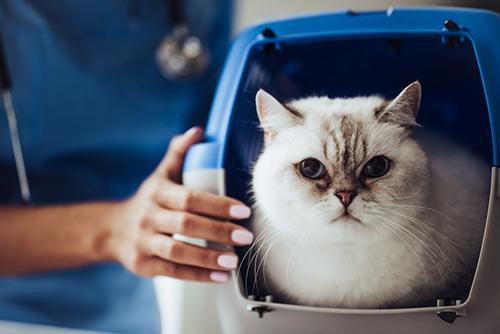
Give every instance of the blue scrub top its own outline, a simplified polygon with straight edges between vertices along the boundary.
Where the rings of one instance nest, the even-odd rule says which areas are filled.
[[[41,205],[125,198],[133,193],[160,161],[172,136],[193,126],[204,124],[220,66],[225,54],[230,31],[231,0],[182,0],[191,30],[201,38],[211,52],[211,69],[196,81],[170,81],[161,76],[154,61],[154,52],[160,41],[172,28],[168,21],[166,0],[88,0],[84,1],[64,0],[39,1],[35,0],[1,0],[0,5],[0,30],[13,83],[13,96],[32,194],[32,205]],[[0,319],[124,333],[158,333],[159,319],[152,282],[129,273],[118,264],[105,263],[76,269],[17,277],[0,277]],[[0,106],[0,205],[19,204],[20,194],[5,113]]]

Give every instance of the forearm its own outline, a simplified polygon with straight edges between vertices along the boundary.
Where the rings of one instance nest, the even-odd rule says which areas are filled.
[[[200,247],[177,240],[173,236],[178,234],[230,245],[248,245],[252,243],[253,233],[230,221],[250,218],[251,210],[238,200],[209,193],[191,190],[181,185],[182,162],[189,147],[203,138],[203,132],[198,128],[192,128],[183,135],[175,137],[171,142],[167,153],[153,173],[146,179],[132,196],[124,201],[41,207],[0,207],[0,276],[17,275],[71,268],[106,261],[115,261],[131,272],[144,277],[152,277],[160,275],[204,282],[222,282],[228,279],[228,271],[237,267],[238,257],[233,251]]]
[[[69,268],[109,260],[110,256],[107,247],[112,222],[115,218],[119,209],[116,203],[106,202],[59,206],[35,207],[0,207],[0,275],[15,275]]]

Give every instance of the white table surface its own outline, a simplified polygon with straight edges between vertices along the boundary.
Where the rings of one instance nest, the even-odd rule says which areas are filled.
[[[79,330],[60,328],[27,324],[18,323],[12,322],[0,321],[0,333],[3,334],[105,334],[101,332],[92,332]]]

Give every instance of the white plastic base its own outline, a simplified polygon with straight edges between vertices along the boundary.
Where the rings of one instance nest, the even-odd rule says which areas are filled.
[[[162,332],[170,334],[196,334],[200,333],[213,334],[220,334],[222,330],[218,320],[217,311],[215,305],[215,292],[217,288],[215,284],[209,284],[193,282],[189,282],[163,277],[155,278],[155,283],[160,310],[162,317]],[[183,175],[183,184],[189,188],[223,195],[225,191],[224,178],[224,169],[202,169],[198,170],[187,171]],[[191,238],[181,235],[174,235],[174,238],[205,247],[208,245],[205,240]]]

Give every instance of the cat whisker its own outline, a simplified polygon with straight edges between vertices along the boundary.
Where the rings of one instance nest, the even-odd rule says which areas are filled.
[[[441,259],[443,259],[445,264],[447,265],[449,269],[453,271],[454,267],[447,254],[447,253],[443,252],[440,246],[434,238],[425,231],[421,229],[417,228],[420,226],[416,225],[417,226],[413,225],[411,226],[417,231],[425,235],[433,244],[440,254],[437,255],[439,255]],[[452,250],[457,251],[455,247],[452,245],[450,245]]]
[[[319,228],[320,224],[314,224],[316,225],[313,232],[311,232],[309,236],[302,242],[301,247],[299,251],[300,256],[299,259],[299,263],[302,263],[302,259],[303,251],[307,241],[316,231]]]
[[[391,220],[389,220],[394,227],[398,229],[402,232],[407,235],[421,245],[421,249],[425,252],[426,256],[433,262],[435,268],[438,272],[441,279],[442,286],[444,286],[444,281],[445,283],[444,277],[439,265],[438,264],[435,259],[435,257],[440,254],[438,254],[432,249],[428,247],[426,243],[408,229],[401,225]],[[444,254],[442,251],[440,253]]]
[[[279,238],[279,231],[275,231],[275,232],[270,234],[266,239],[261,241],[255,253],[250,260],[247,267],[246,276],[247,277],[246,282],[248,282],[248,276],[252,270],[253,272],[253,277],[254,281],[252,285],[252,293],[253,295],[256,287],[257,278],[258,280],[257,264],[259,257],[260,253],[263,248],[272,244],[276,238]],[[258,291],[258,287],[257,285],[257,289]],[[253,266],[253,271],[252,269]]]
[[[270,237],[265,241],[263,243],[261,247],[257,250],[256,255],[253,260],[254,266],[254,277],[253,292],[256,288],[259,294],[257,280],[262,267],[263,273],[263,277],[265,285],[267,290],[270,291],[269,286],[267,282],[266,275],[266,270],[265,265],[268,255],[274,244],[280,240],[283,235],[282,233],[276,233]],[[265,251],[264,256],[261,257],[260,262],[258,257],[261,253],[261,249],[267,245],[267,250]],[[258,261],[260,263],[257,265]]]
[[[315,229],[315,227],[319,224],[316,222],[322,220],[320,219],[317,220],[312,222],[309,226],[310,226],[307,232],[304,234],[302,236],[294,246],[291,251],[287,261],[286,274],[286,278],[288,282],[289,279],[289,268],[290,264],[295,252],[298,248],[299,245],[304,242]],[[312,207],[311,210],[314,210],[319,207],[325,204],[321,202],[319,202]],[[300,215],[301,218],[305,215]]]
[[[405,193],[405,196],[401,196],[397,197],[390,194],[386,194],[384,195],[379,194],[378,193],[377,198],[393,200],[391,199],[406,199],[413,198],[416,196],[421,194],[421,190],[412,186],[413,185],[407,185],[408,187],[404,189]]]
[[[444,241],[448,243],[456,249],[455,245],[462,248],[466,247],[454,241],[444,234],[435,228],[416,218],[411,216],[409,216],[399,212],[395,212],[394,210],[390,213],[397,215],[402,218],[414,223],[424,228],[425,228],[439,237]]]
[[[426,282],[428,282],[428,277],[427,272],[423,263],[423,262],[420,257],[417,253],[404,238],[394,230],[389,227],[391,226],[387,224],[387,223],[380,219],[377,219],[381,225],[383,227],[391,233],[398,237],[407,247],[413,254],[416,258],[419,263],[420,266],[424,275]],[[386,218],[382,216],[378,217],[384,218]]]
[[[258,243],[254,241],[254,245],[256,245],[257,249],[253,255],[250,258],[247,265],[247,269],[245,277],[245,286],[248,282],[248,276],[249,276],[252,265],[257,259],[261,249],[272,240],[281,232],[281,228],[277,228],[279,229],[271,229]],[[257,276],[257,274],[255,271],[255,264],[254,266],[254,283]],[[256,289],[252,288],[252,290]]]
[[[271,233],[271,236],[267,237],[263,243],[262,238],[260,241],[256,240],[254,244],[258,243],[262,243],[262,244],[251,258],[249,262],[249,267],[254,263],[254,281],[253,290],[255,290],[258,274],[260,271],[261,266],[265,264],[265,261],[274,243],[278,241],[283,234],[279,234],[277,239],[276,235],[284,229],[280,226],[275,232],[276,233]],[[291,230],[298,229],[300,226],[294,223],[304,218],[308,213],[306,212],[298,216],[294,217],[294,219],[290,220],[286,226],[289,232]],[[257,257],[260,253],[262,249],[267,243],[267,249],[259,264],[257,266],[258,259]],[[325,204],[320,202],[311,207],[310,210],[313,210]],[[268,288],[267,281],[265,277],[265,265],[263,269],[266,288]],[[267,216],[263,218],[267,220]],[[247,271],[247,277],[248,275],[248,269]],[[311,225],[314,226],[314,224]]]
[[[450,221],[452,221],[451,217],[447,215],[441,211],[435,209],[430,207],[419,206],[415,205],[399,204],[384,204],[384,206],[395,207],[410,208],[414,209],[425,210],[436,213],[441,215],[445,218]]]
[[[247,295],[249,294],[248,287],[248,278],[253,262],[254,264],[254,282],[252,290],[253,295],[258,274],[256,272],[255,265],[256,261],[261,249],[272,240],[275,236],[281,232],[282,228],[278,226],[278,228],[268,223],[267,225],[258,235],[249,249],[245,253],[240,262],[237,273],[237,278],[239,279],[242,268],[245,263],[245,259],[249,258],[248,259],[248,263],[246,263],[246,270],[244,283]],[[263,224],[269,219],[265,216],[261,217]],[[252,256],[252,252],[257,248],[257,249]],[[269,291],[269,289],[266,281],[266,287]]]
[[[262,239],[270,232],[272,232],[271,225],[267,225],[264,229],[255,239],[253,243],[248,250],[247,250],[242,258],[238,267],[237,274],[237,279],[241,278],[240,277],[241,270],[245,260],[247,257],[251,257],[251,254],[253,250],[256,246],[258,242]],[[248,279],[246,275],[245,280],[245,286],[246,286]],[[248,269],[247,267],[247,271],[248,273]],[[248,291],[246,291],[247,293],[248,295]]]
[[[413,198],[420,193],[418,192],[420,191],[413,191],[407,196],[399,196],[401,197],[389,196],[377,195],[377,199],[393,201],[404,199],[409,199]]]
[[[318,224],[318,223],[313,222],[310,226],[308,230],[303,236],[294,246],[291,253],[290,254],[287,261],[286,274],[286,278],[288,282],[289,279],[289,267],[292,259],[294,255],[295,250],[299,248],[297,247],[308,238],[311,233],[315,230]]]
[[[260,240],[265,237],[268,232],[271,232],[271,225],[267,225],[265,229],[259,233],[255,239],[252,244],[249,248],[245,253],[243,257],[240,261],[240,267],[242,263],[243,263],[247,256],[249,256]]]
[[[245,259],[248,255],[249,259],[247,265],[245,277],[245,287],[249,286],[248,285],[248,276],[250,272],[251,265],[255,258],[258,254],[258,250],[252,257],[252,251],[261,243],[265,244],[275,234],[280,232],[282,228],[274,229],[272,225],[268,225],[259,234],[250,248],[245,254],[243,258],[241,259],[239,268],[238,272],[240,272]],[[264,221],[267,220],[267,217],[262,217]],[[246,292],[248,296],[248,289]]]
[[[444,262],[447,266],[450,271],[454,271],[455,267],[446,252],[444,252],[434,238],[425,231],[422,230],[417,227],[420,227],[418,220],[415,219],[411,217],[402,217],[400,218],[412,220],[417,225],[409,225],[412,227],[417,231],[427,236],[427,240],[428,238],[434,245],[436,249],[436,252],[440,252],[438,254],[440,259],[444,260]],[[457,257],[461,257],[461,255],[453,244],[448,243],[448,246],[457,253]],[[394,211],[393,214],[397,214]],[[441,241],[446,241],[447,243],[446,239]]]
[[[268,248],[263,257],[260,264],[259,265],[258,271],[260,271],[260,267],[262,266],[263,274],[263,280],[266,288],[269,293],[271,289],[269,287],[266,276],[266,263],[269,253],[271,249],[278,240],[279,242],[279,240],[281,236],[280,237],[272,241],[274,242],[269,245],[268,244]]]
[[[435,248],[430,248],[427,243],[420,239],[417,235],[412,232],[407,228],[396,222],[387,217],[386,218],[389,223],[414,240],[421,245],[422,250],[424,251],[426,255],[433,263],[440,276],[441,280],[441,285],[444,286],[445,284],[445,280],[442,272],[440,267],[437,263],[435,257],[443,260],[448,269],[453,272],[454,267],[445,252],[443,252],[441,248],[432,238],[428,237],[434,244]],[[418,231],[421,233],[423,231]]]
[[[272,246],[277,241],[281,238],[282,234],[275,233],[270,237],[260,246],[255,254],[254,261],[253,260],[254,268],[253,273],[254,281],[252,289],[252,294],[255,294],[255,290],[257,290],[257,294],[260,294],[258,282],[259,271],[260,269],[260,264],[258,267],[257,263],[259,262],[259,257],[261,249],[267,245],[268,248],[266,253],[268,253]]]

